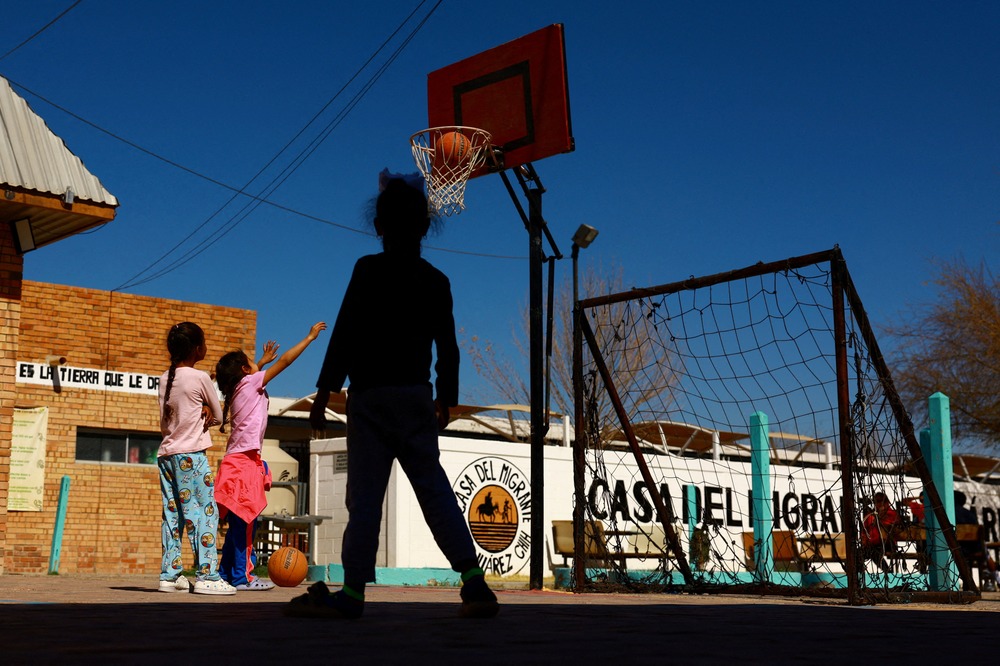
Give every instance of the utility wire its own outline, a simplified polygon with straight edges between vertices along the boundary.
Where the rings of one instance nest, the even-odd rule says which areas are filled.
[[[281,173],[288,173],[277,185],[273,184],[281,174],[260,190],[257,196],[250,195],[245,190],[292,145],[329,107],[351,85],[413,17],[426,2],[422,0],[414,9],[317,113],[240,189],[187,236],[155,261],[117,288],[122,289],[139,285],[159,278],[187,263],[199,255],[234,229],[289,177],[304,161],[302,150]],[[143,279],[138,279],[174,252],[236,200],[242,194],[252,199],[204,240],[165,267]],[[393,58],[404,48],[444,0],[439,0],[397,51]],[[310,142],[315,146],[329,135],[330,129],[321,132],[322,139]],[[337,117],[341,119],[345,112],[341,111]],[[306,157],[312,154],[314,147]],[[362,90],[370,88],[370,84]]]
[[[7,77],[8,83],[88,126],[155,159],[229,191],[245,196],[284,212],[345,231],[366,236],[374,236],[369,232],[346,225],[263,198],[250,194],[242,189],[211,177],[149,150],[84,118],[18,82]],[[424,249],[459,255],[510,260],[525,260],[526,256],[512,255],[504,255],[458,250],[437,246],[425,245]],[[86,233],[91,233],[105,227],[104,225]],[[114,290],[120,290],[125,287],[119,287]],[[184,239],[190,238],[191,234]]]
[[[0,62],[16,51],[27,44],[56,23],[68,13],[82,2],[82,0],[76,0],[74,3],[37,31],[19,44],[0,56]]]
[[[282,184],[318,147],[343,120],[400,54],[443,2],[439,0],[390,58],[327,126],[293,161],[296,169],[285,168],[283,178],[268,191],[265,187],[260,197],[245,190],[297,140],[348,87],[412,18],[424,3],[420,2],[413,11],[389,36],[344,85],[242,188],[234,186],[200,172],[152,151],[101,126],[79,115],[20,83],[8,78],[9,83],[82,123],[138,151],[175,168],[233,193],[232,197],[169,251],[115,290],[120,290],[141,284],[160,277],[170,271],[163,270],[146,279],[134,281],[162,261],[224,210],[233,201],[241,195],[250,199],[255,207],[265,204],[282,211],[352,233],[368,236],[373,236],[369,232],[345,225],[271,201],[265,197]],[[466,256],[513,260],[524,260],[523,256],[493,254],[458,250],[425,244],[424,249]],[[83,1],[77,0],[74,4],[29,38],[0,58],[12,53],[38,35]],[[176,261],[170,266],[171,271],[198,255],[204,248],[180,263]],[[223,236],[211,240],[210,245]]]
[[[158,272],[142,280],[136,280],[137,276],[133,277],[133,281],[119,288],[135,286],[161,277],[191,260],[206,250],[233,230],[253,212],[272,194],[304,163],[347,116],[381,77],[389,67],[412,40],[430,17],[430,12],[407,37],[391,56],[376,72],[361,89],[310,144],[294,158],[284,170],[263,189],[257,197],[253,197],[236,213],[229,220],[226,225],[212,233],[207,240]],[[235,194],[231,199],[218,210],[216,214],[220,212],[236,198]]]

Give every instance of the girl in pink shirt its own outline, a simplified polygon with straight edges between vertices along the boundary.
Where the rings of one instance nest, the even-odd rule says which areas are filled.
[[[207,373],[194,367],[207,353],[204,333],[196,323],[182,322],[171,327],[167,337],[170,366],[160,379],[158,394],[161,411],[161,442],[157,457],[163,508],[162,537],[162,558],[159,592],[187,592],[192,586],[182,574],[183,566],[181,539],[185,528],[195,557],[196,577],[193,592],[201,594],[232,595],[237,591],[220,577],[217,567],[216,538],[219,518],[213,491],[214,477],[205,452],[212,444],[209,427],[222,421],[222,413],[216,390]]]
[[[274,584],[253,575],[258,558],[253,546],[258,517],[267,505],[265,492],[270,486],[270,474],[260,454],[267,424],[268,395],[265,389],[268,382],[286,369],[327,326],[324,322],[314,324],[306,338],[277,358],[278,345],[271,340],[265,344],[261,358],[254,364],[243,351],[229,352],[221,358],[216,367],[216,380],[225,400],[221,431],[225,432],[227,419],[231,427],[226,453],[220,465],[215,494],[222,519],[226,520],[228,526],[219,567],[221,576],[238,590],[259,591],[272,589]],[[264,371],[263,366],[276,359],[275,363]]]

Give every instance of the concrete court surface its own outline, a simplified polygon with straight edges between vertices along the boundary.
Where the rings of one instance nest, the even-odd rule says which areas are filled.
[[[282,606],[308,586],[217,597],[156,591],[156,577],[84,575],[36,576],[6,574],[0,577],[0,664],[291,664],[484,664],[569,666],[573,664],[654,663],[677,664],[839,664],[893,662],[911,665],[968,661],[994,663],[1000,653],[1000,594],[989,593],[973,605],[916,604],[851,607],[841,601],[778,597],[662,594],[575,594],[552,590],[500,589],[501,614],[490,620],[459,620],[457,588],[370,586],[364,618],[353,621],[283,618]]]

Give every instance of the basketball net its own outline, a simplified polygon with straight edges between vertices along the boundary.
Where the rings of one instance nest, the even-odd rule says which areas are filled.
[[[439,215],[448,216],[460,213],[464,208],[464,194],[466,185],[473,172],[482,167],[491,151],[491,134],[484,130],[468,127],[453,126],[430,128],[413,134],[410,139],[412,153],[417,166],[426,181],[429,207]],[[447,160],[436,156],[438,145],[443,135],[453,132],[460,132],[470,141],[470,148],[461,155]]]

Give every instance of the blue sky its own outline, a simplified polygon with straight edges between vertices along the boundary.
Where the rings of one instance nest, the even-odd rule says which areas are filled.
[[[157,279],[126,288],[126,292],[257,310],[259,343],[272,338],[289,348],[318,320],[334,321],[355,258],[380,248],[363,230],[362,215],[381,169],[414,171],[407,137],[427,125],[426,73],[553,23],[564,23],[575,151],[534,163],[545,187],[544,214],[561,250],[568,255],[572,233],[581,222],[597,227],[601,236],[581,257],[595,266],[623,265],[627,286],[649,286],[840,246],[874,325],[883,326],[905,315],[910,305],[933,300],[932,261],[959,257],[1000,270],[1000,40],[1000,2],[628,2],[510,0],[501,6],[486,3],[386,0],[382,3],[85,0],[37,37],[0,59],[0,72],[121,202],[116,220],[103,228],[25,255],[26,279],[111,290],[127,284],[180,242],[167,264],[189,252],[201,254]],[[449,220],[424,255],[452,278],[459,329],[509,348],[528,298],[527,234],[498,176],[470,182],[465,213]],[[333,130],[268,198],[303,215],[264,205],[243,216],[244,199],[227,205],[233,193],[211,180],[242,188],[329,102],[315,123],[247,189],[257,193],[327,126]],[[74,3],[69,0],[8,3],[0,54],[9,52]],[[271,386],[271,395],[297,397],[312,393],[328,332]],[[416,8],[400,35],[408,34],[434,9],[424,25],[362,98],[351,101],[404,39],[399,35],[352,84],[351,78]],[[462,401],[482,403],[499,400],[465,362],[462,373]],[[204,248],[211,233],[232,226],[230,234]],[[569,276],[569,260],[558,265],[560,280]]]

